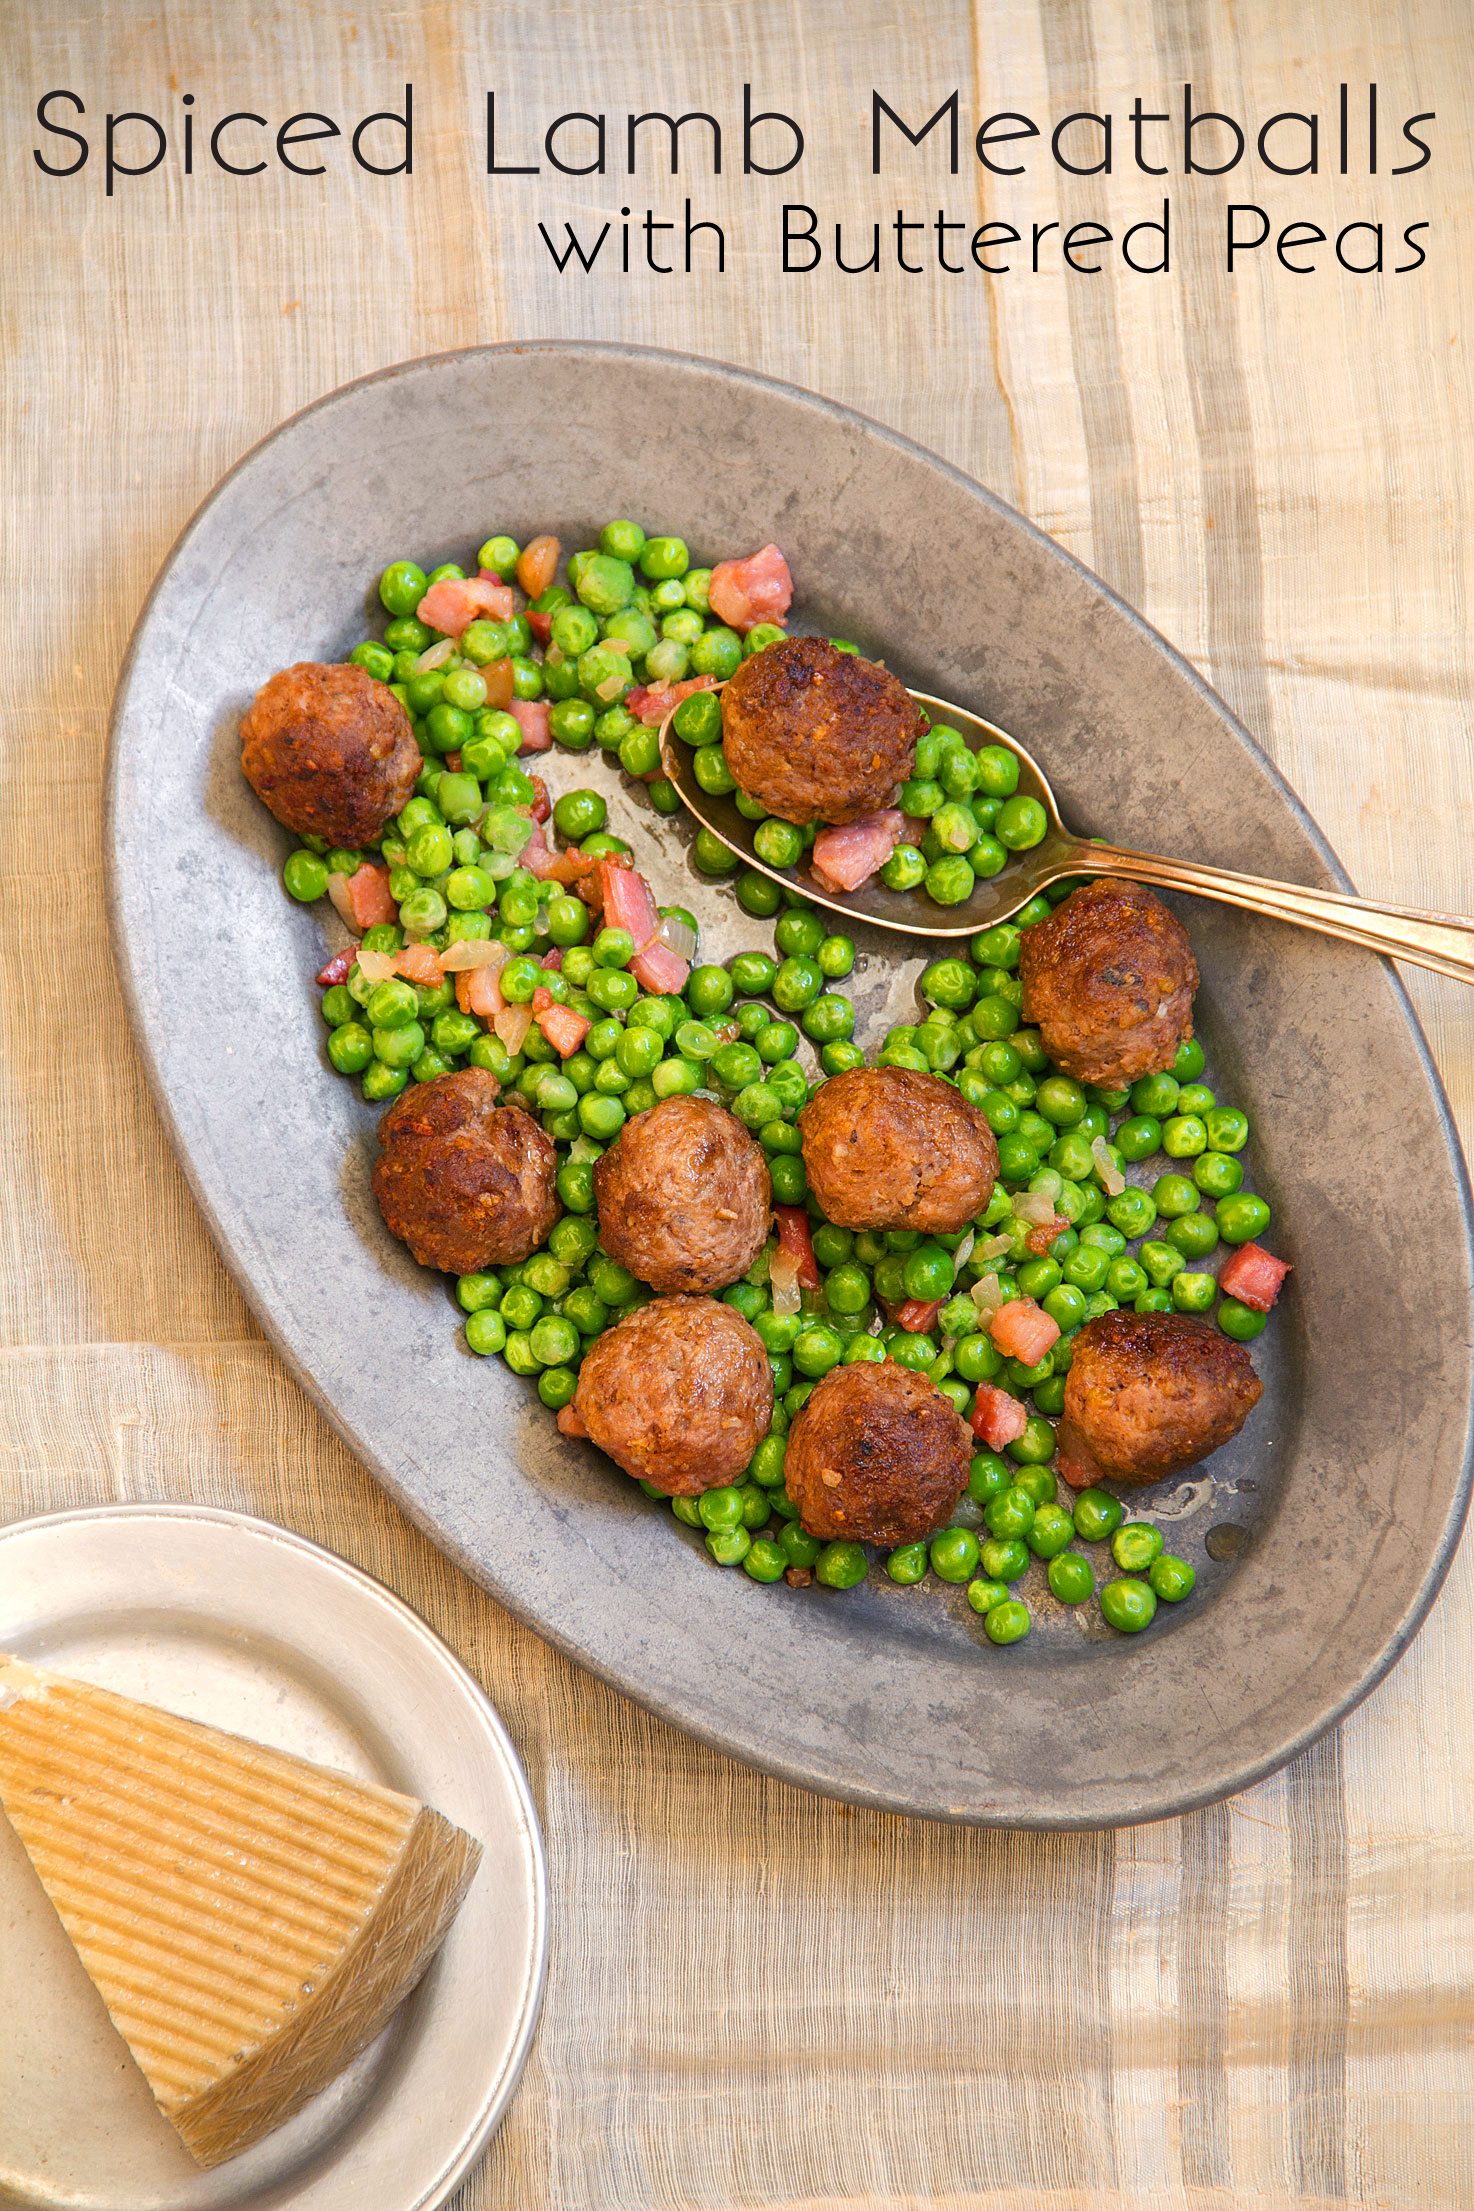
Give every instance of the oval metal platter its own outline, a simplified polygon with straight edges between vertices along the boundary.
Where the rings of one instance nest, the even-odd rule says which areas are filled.
[[[447,1282],[418,1268],[384,1230],[370,1191],[375,1115],[327,1066],[313,978],[329,943],[321,910],[293,907],[278,882],[288,840],[240,778],[237,721],[257,686],[281,665],[341,657],[372,628],[374,578],[390,558],[465,558],[491,530],[555,530],[571,548],[616,514],[683,535],[701,560],[778,541],[796,576],[798,625],[839,632],[904,677],[1012,732],[1041,759],[1080,831],[1282,878],[1348,887],[1327,845],[1248,735],[1187,664],[1092,575],[988,492],[901,437],[822,399],[716,363],[614,345],[497,346],[412,363],[346,387],[285,424],[226,477],[181,535],[141,616],[117,695],[110,762],[110,899],[118,966],[156,1101],[220,1250],[276,1347],[353,1450],[461,1567],[558,1647],[680,1728],[784,1779],[857,1802],[946,1819],[1081,1828],[1163,1817],[1235,1791],[1280,1765],[1356,1703],[1408,1644],[1445,1574],[1467,1505],[1471,1419],[1471,1248],[1468,1186],[1443,1094],[1396,974],[1368,954],[1218,907],[1182,902],[1204,980],[1197,1011],[1214,1087],[1253,1114],[1252,1180],[1271,1200],[1292,1286],[1254,1353],[1267,1393],[1236,1444],[1141,1503],[1201,1571],[1194,1596],[1130,1641],[1042,1597],[1027,1641],[996,1651],[955,1588],[899,1589],[877,1571],[855,1592],[766,1588],[713,1565],[701,1544],[588,1446],[563,1439],[527,1384],[466,1350]],[[706,959],[772,940],[689,861],[689,825],[663,820],[597,756],[551,753],[543,761],[554,791],[596,780],[662,897],[699,913]],[[923,946],[862,929],[852,991],[862,1040],[914,1012]]]

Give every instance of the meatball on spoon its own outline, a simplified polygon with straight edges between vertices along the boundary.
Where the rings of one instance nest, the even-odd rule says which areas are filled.
[[[1292,923],[1467,981],[1474,981],[1474,920],[1378,903],[1342,894],[1128,850],[1076,836],[1063,824],[1052,788],[1028,750],[1006,732],[951,703],[918,691],[909,695],[934,724],[944,723],[962,733],[971,751],[1002,746],[1020,763],[1015,798],[1032,801],[1042,813],[1043,829],[1033,845],[1017,851],[993,878],[978,878],[970,897],[954,907],[935,904],[923,891],[892,891],[874,873],[851,890],[836,887],[833,877],[814,874],[811,853],[787,871],[766,864],[754,846],[755,823],[743,817],[732,796],[713,796],[698,784],[693,766],[696,755],[672,730],[675,707],[659,727],[662,767],[694,819],[747,865],[824,908],[908,935],[960,939],[1007,919],[1047,886],[1074,876],[1114,876],[1190,893]],[[841,834],[857,837],[868,830],[877,841],[869,857],[876,866],[890,855],[902,817],[881,811],[849,825]]]

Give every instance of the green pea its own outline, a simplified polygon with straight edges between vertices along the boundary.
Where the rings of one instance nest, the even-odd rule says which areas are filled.
[[[960,856],[948,856],[935,861],[927,868],[924,880],[927,895],[937,904],[945,907],[964,903],[972,894],[976,880],[975,872],[967,858]]]
[[[499,1306],[504,1290],[500,1279],[494,1270],[483,1270],[463,1275],[458,1279],[456,1289],[457,1300],[465,1312],[471,1313]]]
[[[365,641],[353,649],[349,660],[382,683],[388,683],[394,675],[396,655],[384,645],[375,641]]]
[[[1220,1153],[1236,1153],[1244,1148],[1250,1135],[1248,1116],[1236,1108],[1219,1107],[1207,1113],[1206,1120],[1209,1142],[1213,1150]]]
[[[794,1342],[791,1354],[794,1366],[800,1374],[816,1380],[839,1364],[844,1351],[844,1340],[835,1329],[824,1324],[811,1324],[800,1332]]]
[[[698,832],[692,847],[693,862],[701,873],[715,877],[721,877],[732,874],[740,864],[739,856],[730,851],[711,831],[704,828]]]
[[[899,1546],[888,1555],[885,1570],[892,1581],[904,1586],[914,1585],[924,1578],[928,1568],[928,1546],[923,1540]]]
[[[849,1000],[836,993],[823,993],[806,1008],[801,1017],[804,1033],[816,1043],[825,1044],[849,1040],[854,1027],[855,1011]]]
[[[1236,1341],[1252,1341],[1260,1335],[1267,1325],[1268,1315],[1242,1304],[1239,1300],[1226,1295],[1220,1304],[1216,1316],[1217,1324],[1224,1333]]]
[[[825,1586],[836,1589],[847,1589],[856,1585],[865,1578],[868,1568],[865,1552],[858,1543],[838,1541],[825,1545],[814,1562],[813,1572],[816,1580]]]
[[[369,1028],[353,1019],[334,1028],[328,1039],[327,1049],[331,1063],[340,1074],[351,1075],[363,1072],[374,1057],[374,1038]]]
[[[984,1631],[990,1641],[1001,1648],[1023,1640],[1030,1631],[1031,1617],[1027,1607],[1021,1601],[1010,1599],[988,1609],[983,1616]]]
[[[730,1004],[734,991],[745,997],[761,997],[767,994],[777,973],[777,963],[761,951],[738,954],[731,964],[726,997],[722,1006],[697,1008],[703,1012],[724,1010],[725,1004]]]
[[[658,1032],[648,1027],[628,1027],[615,1049],[614,1060],[622,1072],[633,1080],[650,1075],[663,1057],[664,1043]]]
[[[1083,1119],[1087,1111],[1087,1101],[1083,1089],[1069,1078],[1057,1075],[1048,1077],[1038,1085],[1036,1107],[1039,1114],[1058,1128],[1073,1128]]]
[[[465,1336],[468,1347],[479,1356],[490,1356],[504,1350],[507,1342],[507,1325],[498,1312],[485,1308],[473,1309],[465,1324]]]
[[[1132,1238],[1145,1234],[1157,1217],[1158,1207],[1154,1196],[1134,1187],[1129,1188],[1106,1202],[1106,1218],[1127,1237]]]
[[[812,1568],[820,1557],[825,1547],[822,1539],[814,1537],[804,1530],[796,1518],[788,1521],[781,1531],[778,1539],[789,1565],[802,1568]]]
[[[1251,1241],[1266,1230],[1271,1218],[1271,1209],[1263,1198],[1253,1193],[1241,1192],[1218,1201],[1215,1210],[1219,1234],[1226,1243],[1236,1245]]]
[[[1018,1010],[1007,1000],[993,993],[977,1002],[970,1016],[975,1033],[981,1041],[992,1041],[1009,1037],[1019,1030],[1020,1018]]]
[[[880,871],[880,879],[887,888],[904,892],[915,890],[926,878],[927,866],[919,851],[912,844],[900,844]]]
[[[1170,1287],[1173,1306],[1177,1311],[1187,1313],[1205,1313],[1211,1309],[1215,1299],[1217,1287],[1215,1279],[1211,1274],[1185,1270],[1174,1277]]]
[[[1173,1219],[1166,1232],[1168,1242],[1189,1260],[1203,1258],[1213,1251],[1218,1241],[1218,1227],[1214,1215],[1195,1211]]]
[[[720,702],[712,692],[697,692],[684,699],[676,708],[672,723],[673,732],[689,745],[697,748],[718,742],[722,733]]]
[[[748,1084],[738,1091],[731,1103],[731,1111],[750,1130],[756,1131],[781,1114],[783,1102],[767,1083]]]
[[[704,1084],[704,1067],[699,1063],[688,1058],[676,1057],[662,1060],[650,1077],[657,1098],[679,1095],[691,1095]]]
[[[975,756],[977,765],[977,787],[990,797],[1007,799],[1016,790],[1019,778],[1019,761],[1012,752],[1001,746],[992,746],[981,749]]]
[[[1194,1160],[1192,1178],[1197,1188],[1213,1199],[1231,1197],[1241,1188],[1244,1170],[1241,1162],[1234,1155],[1213,1151],[1207,1151]]]
[[[767,918],[777,912],[782,901],[782,893],[778,885],[768,877],[755,870],[745,870],[739,878],[736,887],[738,904],[746,912],[758,918]]]
[[[796,864],[804,849],[802,832],[793,825],[774,816],[760,822],[754,833],[754,849],[759,859],[772,868],[787,869]],[[734,782],[720,754],[712,747],[697,754],[694,771],[703,789],[734,788]],[[724,786],[715,786],[704,779],[703,764],[709,758],[717,758],[727,779]]]
[[[1196,1582],[1196,1572],[1190,1563],[1174,1555],[1163,1552],[1154,1558],[1148,1571],[1148,1581],[1156,1597],[1172,1603],[1180,1602],[1191,1594]]]
[[[990,1579],[1010,1584],[1021,1578],[1027,1570],[1031,1556],[1026,1543],[1018,1537],[991,1537],[981,1545],[980,1562],[984,1575]]]
[[[1131,1576],[1109,1581],[1100,1592],[1101,1613],[1109,1625],[1123,1633],[1137,1633],[1147,1627],[1155,1616],[1157,1598],[1149,1583]]]
[[[787,1556],[777,1541],[766,1537],[756,1537],[751,1540],[751,1546],[741,1563],[747,1575],[760,1583],[774,1583],[782,1578],[789,1564]]]
[[[1085,1541],[1101,1541],[1119,1528],[1124,1520],[1124,1509],[1120,1502],[1108,1493],[1097,1488],[1088,1488],[1077,1494],[1072,1508],[1077,1534]]]
[[[952,1527],[943,1530],[930,1541],[929,1556],[931,1568],[944,1582],[959,1584],[970,1580],[978,1566],[980,1554],[978,1539],[969,1528]]]
[[[580,1130],[594,1140],[607,1143],[618,1133],[626,1118],[625,1109],[617,1096],[602,1094],[596,1091],[586,1094],[579,1099],[577,1110]]]
[[[1111,1540],[1111,1552],[1116,1565],[1127,1573],[1144,1572],[1163,1549],[1163,1539],[1157,1527],[1145,1522],[1128,1522],[1114,1530]]]
[[[362,1089],[365,1100],[373,1103],[384,1102],[399,1095],[406,1087],[409,1079],[407,1068],[392,1068],[376,1057],[373,1063],[365,1069],[362,1079]]]
[[[966,1595],[969,1605],[975,1612],[985,1615],[1009,1601],[1007,1585],[998,1581],[983,1579],[976,1579],[968,1584]]]
[[[1167,1119],[1162,1128],[1162,1147],[1169,1157],[1177,1159],[1194,1159],[1206,1149],[1208,1140],[1206,1127],[1201,1119],[1194,1115],[1177,1114]]]
[[[646,538],[637,556],[639,566],[644,575],[652,582],[685,576],[690,566],[689,552],[682,540],[674,536]]]
[[[1152,1116],[1139,1114],[1123,1120],[1116,1129],[1114,1142],[1123,1159],[1132,1162],[1150,1157],[1161,1148],[1162,1124]]]
[[[383,572],[379,581],[380,601],[391,615],[404,617],[413,616],[418,605],[428,590],[428,581],[424,572],[415,562],[399,561],[391,564]]]
[[[1061,1604],[1074,1605],[1086,1601],[1093,1594],[1095,1583],[1094,1572],[1089,1562],[1082,1554],[1065,1550],[1050,1558],[1046,1575],[1052,1593]]]
[[[808,1190],[807,1178],[802,1159],[794,1156],[780,1155],[770,1161],[769,1168],[774,1200],[783,1204],[801,1204],[806,1197]]]
[[[990,1533],[1001,1538],[1026,1537],[1034,1524],[1036,1509],[1033,1499],[1022,1489],[1012,1484],[987,1502],[984,1515]]]
[[[747,1043],[735,1042],[721,1046],[711,1057],[709,1065],[718,1082],[728,1089],[737,1090],[762,1081],[763,1063],[757,1050]]]
[[[289,856],[282,870],[283,883],[289,894],[296,902],[307,903],[313,902],[326,894],[330,871],[323,858],[305,849],[299,849]]]
[[[740,1526],[715,1530],[706,1536],[706,1546],[708,1551],[718,1565],[726,1567],[743,1563],[751,1553],[752,1539],[746,1527]]]
[[[1163,1121],[1175,1112],[1181,1087],[1173,1075],[1165,1073],[1157,1073],[1140,1079],[1131,1087],[1130,1100],[1134,1114]]]

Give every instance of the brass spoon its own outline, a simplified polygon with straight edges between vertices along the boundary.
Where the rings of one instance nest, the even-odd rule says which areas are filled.
[[[1158,857],[1079,838],[1065,828],[1048,781],[1026,748],[1004,731],[959,707],[920,692],[910,693],[931,718],[960,730],[974,750],[995,744],[1008,748],[1020,761],[1018,792],[1041,802],[1051,825],[1039,845],[1015,855],[995,878],[978,880],[967,902],[951,907],[938,906],[921,891],[892,892],[875,875],[851,893],[825,889],[814,879],[806,856],[792,870],[778,870],[764,863],[753,848],[755,825],[739,812],[732,796],[714,796],[702,790],[693,773],[693,750],[674,737],[671,712],[659,727],[663,770],[696,820],[749,867],[827,910],[906,935],[961,939],[1011,917],[1046,886],[1075,875],[1111,875],[1184,891],[1313,929],[1384,954],[1411,961],[1466,982],[1474,982],[1474,922],[1456,917],[1373,903],[1356,897]]]

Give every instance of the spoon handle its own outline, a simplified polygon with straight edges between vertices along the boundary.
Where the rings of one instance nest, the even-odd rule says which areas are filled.
[[[1474,921],[1407,908],[1380,905],[1356,897],[1095,844],[1080,843],[1073,856],[1080,872],[1103,872],[1218,900],[1260,914],[1305,926],[1383,954],[1422,965],[1462,981],[1474,983]]]

